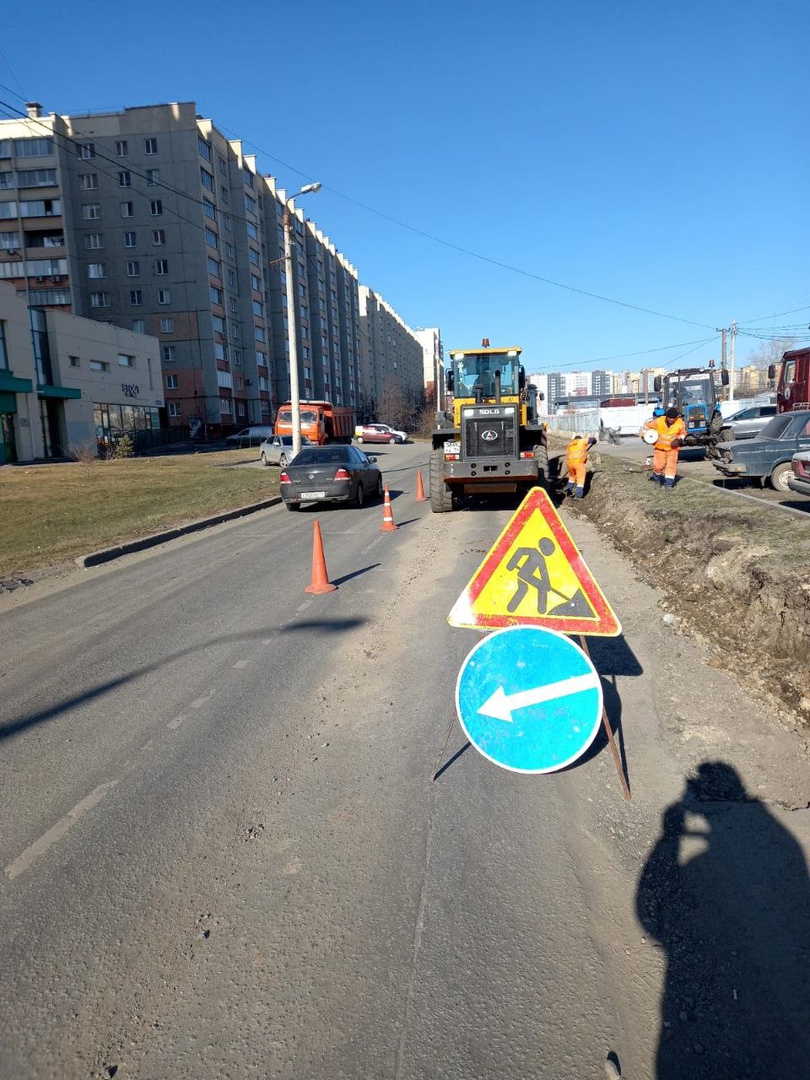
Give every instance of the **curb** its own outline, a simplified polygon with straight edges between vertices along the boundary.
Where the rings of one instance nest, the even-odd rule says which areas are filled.
[[[74,558],[75,565],[84,568],[99,565],[113,560],[127,554],[144,550],[203,529],[242,517],[278,504],[282,501],[280,495],[270,499],[164,531],[164,532]]]

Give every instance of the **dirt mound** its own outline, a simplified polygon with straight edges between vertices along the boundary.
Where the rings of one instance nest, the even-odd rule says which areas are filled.
[[[671,493],[650,482],[648,470],[617,458],[596,458],[585,500],[568,502],[574,513],[585,515],[598,526],[602,534],[635,565],[641,577],[660,589],[667,598],[668,609],[709,645],[718,665],[734,671],[749,688],[778,699],[787,722],[810,733],[810,525],[784,512],[738,498],[694,481],[682,478]]]

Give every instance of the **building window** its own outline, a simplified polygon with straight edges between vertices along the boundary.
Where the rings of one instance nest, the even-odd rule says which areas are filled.
[[[212,303],[222,306],[223,304],[223,291],[220,289],[210,285],[210,298]]]
[[[226,329],[225,320],[221,317],[217,315],[212,315],[212,325],[214,330],[224,335],[226,334]]]
[[[98,233],[90,233],[85,235],[84,240],[84,245],[86,249],[95,250],[104,248],[103,235]]]
[[[226,245],[226,254],[227,258],[233,260],[235,257],[235,250],[234,245],[229,242]]]
[[[124,233],[124,246],[127,248],[136,248],[136,233],[133,231],[128,231]]]
[[[221,278],[221,265],[217,260],[210,257],[207,257],[208,272],[213,276]]]
[[[251,196],[245,194],[245,210],[251,213],[256,213],[256,204],[255,199]]]
[[[213,176],[204,168],[200,166],[200,178],[202,186],[213,193],[215,189],[215,182]]]
[[[152,200],[150,204],[150,214],[153,216],[158,216],[162,215],[163,211],[162,202],[161,200]]]
[[[152,137],[144,139],[144,146],[145,154],[149,155],[153,155],[158,152],[157,139]]]
[[[232,377],[230,372],[221,370],[217,370],[217,379],[219,387],[231,389],[232,387]]]
[[[157,259],[154,264],[154,271],[156,275],[164,275],[168,274],[168,260],[164,259]]]
[[[106,264],[102,263],[89,263],[87,267],[88,278],[93,279],[103,278],[106,277]]]
[[[155,229],[152,233],[152,239],[153,245],[158,246],[165,245],[166,241],[165,232],[163,229]]]
[[[224,214],[223,219],[224,227],[225,231],[231,232],[232,230],[231,220],[229,216],[225,215]]]
[[[230,398],[220,398],[220,408],[221,414],[230,415],[232,414],[232,404]]]
[[[167,374],[165,380],[166,389],[170,390],[179,388],[179,380],[177,374]],[[173,348],[172,345],[166,348]]]
[[[134,216],[134,204],[131,202],[122,202],[120,205],[120,213],[122,218],[130,218]]]
[[[254,248],[249,248],[248,251],[249,256],[249,260],[253,265],[260,266],[260,259],[259,252],[253,249]]]
[[[266,340],[265,330],[263,328],[256,326],[258,327],[254,327],[254,334],[255,340],[261,342],[265,342]]]
[[[181,417],[181,403],[177,402],[168,402],[168,414],[170,417],[177,418]]]
[[[247,235],[252,239],[258,241],[258,230],[255,224],[247,220],[246,225]]]
[[[254,274],[251,273],[250,277],[251,281],[251,286],[254,291],[261,291],[262,286],[260,278]]]
[[[106,372],[110,370],[110,366],[108,362],[99,361],[95,360],[91,360],[89,366],[90,370]]]
[[[157,297],[159,305],[166,305],[170,304],[171,300],[170,291],[169,289],[162,289],[158,290]]]
[[[159,169],[147,169],[147,180],[148,186],[153,186],[159,183]]]
[[[69,356],[69,360],[70,366],[74,368],[78,368],[81,366],[80,362],[80,358],[76,356]]]
[[[202,205],[203,213],[210,219],[216,221],[217,215],[215,205],[208,199],[203,196]]]
[[[236,271],[229,268],[227,272],[227,282],[229,286],[235,289],[237,288],[237,278]]]
[[[225,361],[227,360],[227,349],[224,344],[215,342],[214,347],[215,358],[218,360]]]
[[[94,190],[98,189],[98,174],[83,174],[79,176],[79,184],[80,190]]]
[[[95,157],[95,149],[93,143],[79,143],[77,146],[77,156],[82,159],[91,159]]]
[[[206,161],[211,162],[212,158],[212,152],[211,147],[207,141],[202,136],[198,134],[198,152]]]
[[[236,298],[231,296],[229,299],[229,309],[234,315],[237,311],[237,302]]]
[[[84,204],[82,207],[82,216],[84,220],[97,220],[101,218],[101,209],[99,204]]]
[[[131,368],[135,366],[135,357],[127,354],[118,354],[118,365],[122,367],[129,367]]]
[[[246,408],[244,402],[237,402],[237,412],[238,416],[242,417],[246,417]]]
[[[214,232],[206,227],[204,230],[205,243],[216,250],[218,247],[218,237]]]
[[[0,319],[0,370],[8,371],[9,369],[5,330],[5,322]]]
[[[132,319],[131,328],[134,333],[146,334],[146,323],[144,319],[140,318]]]
[[[127,276],[132,277],[136,277],[140,275],[139,261],[128,261],[126,265],[127,269]]]
[[[130,304],[133,306],[139,306],[143,304],[143,295],[142,290],[139,289],[135,290],[130,290]]]
[[[118,172],[118,180],[119,186],[126,187],[130,187],[132,183],[131,173],[125,170]]]
[[[263,317],[263,305],[261,302],[254,300],[252,303],[253,314],[259,317]]]
[[[174,321],[172,317],[163,317],[160,321],[160,333],[172,333],[174,330]]]
[[[95,291],[90,293],[90,299],[91,307],[97,308],[108,307],[109,305],[109,293],[105,291]]]
[[[120,140],[116,142],[116,156],[128,156],[128,144],[127,140]]]
[[[267,377],[261,376],[259,378],[259,387],[260,391],[269,391],[269,381]]]
[[[173,362],[176,358],[176,349],[174,345],[164,345],[162,349],[162,357],[165,362]],[[177,376],[168,376],[167,379],[177,379]],[[176,380],[174,383],[174,388],[178,387]],[[167,383],[171,389],[172,388],[171,384]]]
[[[51,156],[54,152],[54,142],[53,138],[26,138],[14,140],[17,157],[28,157]],[[91,152],[86,155],[89,157],[93,156],[92,144],[86,144],[91,148]]]

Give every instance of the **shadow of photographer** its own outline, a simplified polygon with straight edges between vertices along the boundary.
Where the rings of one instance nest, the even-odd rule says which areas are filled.
[[[682,798],[664,811],[661,834],[643,869],[636,896],[637,915],[646,932],[666,951],[667,964],[655,1077],[659,1080],[734,1080],[808,1076],[810,1053],[808,994],[810,987],[810,893],[807,865],[800,845],[759,800],[748,794],[735,770],[725,762],[704,762],[687,782]]]

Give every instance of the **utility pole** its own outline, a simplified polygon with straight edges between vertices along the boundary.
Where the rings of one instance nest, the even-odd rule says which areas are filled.
[[[735,363],[735,340],[737,332],[737,325],[736,320],[732,320],[730,332],[731,337],[730,354],[730,400],[734,400]]]
[[[726,340],[727,328],[716,328],[717,332],[721,333],[721,371],[726,371]],[[728,400],[734,400],[734,391],[733,384],[730,379],[729,384],[729,396]]]

